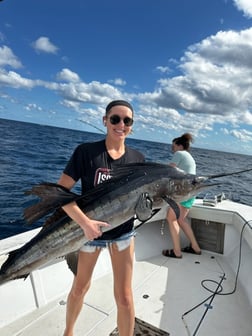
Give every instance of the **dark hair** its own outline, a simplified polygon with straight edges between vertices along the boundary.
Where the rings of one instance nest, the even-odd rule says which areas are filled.
[[[189,150],[190,148],[190,143],[194,142],[193,141],[193,138],[191,134],[189,133],[185,133],[181,136],[176,138],[174,138],[172,142],[176,144],[177,145],[182,145],[184,149],[185,150]]]
[[[134,112],[133,109],[132,105],[128,102],[124,100],[115,100],[113,101],[112,101],[107,105],[106,110],[106,115],[107,115],[112,107],[117,106],[125,106],[129,108],[132,112],[132,113]]]

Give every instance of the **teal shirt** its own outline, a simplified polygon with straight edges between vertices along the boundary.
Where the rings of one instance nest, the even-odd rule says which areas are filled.
[[[189,174],[196,174],[196,164],[194,159],[191,154],[187,151],[185,150],[181,150],[183,151],[176,151],[173,156],[171,160],[171,163],[175,164],[177,168],[178,168],[184,171]]]
[[[171,163],[175,164],[177,168],[178,168],[184,171],[189,174],[196,174],[196,164],[194,159],[191,154],[187,151],[185,150],[181,150],[183,151],[176,151],[173,156],[171,160]],[[193,197],[189,199],[179,203],[185,208],[190,209],[194,203],[195,197]]]

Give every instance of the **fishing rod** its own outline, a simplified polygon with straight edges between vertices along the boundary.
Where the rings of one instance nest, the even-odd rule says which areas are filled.
[[[251,166],[250,168],[243,169],[236,171],[224,173],[213,175],[211,175],[207,178],[216,178],[228,176],[237,174],[245,172],[250,171],[252,170]]]
[[[94,125],[87,121],[85,121],[81,119],[75,119],[85,124],[94,128],[104,134],[106,134],[106,132],[100,128]]]

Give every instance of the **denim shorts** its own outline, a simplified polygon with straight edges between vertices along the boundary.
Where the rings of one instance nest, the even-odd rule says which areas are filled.
[[[97,240],[89,241],[83,245],[80,251],[92,253],[98,248],[102,249],[103,248],[109,247],[110,248],[113,243],[116,243],[118,250],[119,251],[125,250],[130,245],[132,237],[134,237],[136,233],[135,232],[134,230],[131,231],[117,238],[110,240]]]

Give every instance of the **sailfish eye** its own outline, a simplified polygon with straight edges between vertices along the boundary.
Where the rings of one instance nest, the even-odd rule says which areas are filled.
[[[197,178],[194,178],[192,181],[192,185],[195,185],[199,183],[197,182],[199,182]]]

